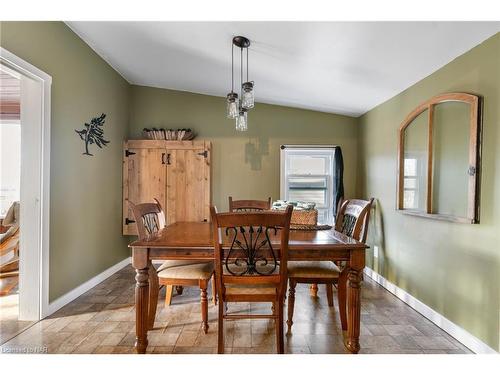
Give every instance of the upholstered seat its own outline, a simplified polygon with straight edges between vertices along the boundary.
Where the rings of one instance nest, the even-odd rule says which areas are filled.
[[[168,268],[176,267],[194,264],[207,263],[205,262],[194,260],[166,260],[158,267],[157,271],[158,273]]]
[[[163,269],[157,273],[160,279],[200,279],[198,280],[210,279],[214,271],[214,263],[210,261],[210,262],[186,264],[181,264],[174,266],[167,267]]]
[[[248,284],[241,285],[237,284],[226,284],[226,288],[225,290],[226,296],[235,295],[275,295],[277,291],[276,286],[271,284],[257,284],[249,286]]]
[[[327,261],[320,261],[316,262],[308,261],[288,261],[288,276],[295,278],[329,278],[336,279],[339,277],[341,270],[333,262]]]

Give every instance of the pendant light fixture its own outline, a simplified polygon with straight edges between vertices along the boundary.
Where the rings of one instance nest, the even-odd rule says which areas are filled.
[[[226,105],[227,118],[236,119],[236,130],[241,131],[246,131],[248,128],[248,121],[247,114],[248,110],[254,107],[254,81],[249,81],[248,56],[248,48],[250,45],[250,41],[248,38],[241,36],[235,36],[232,41],[231,78],[231,92],[227,94]],[[240,48],[240,96],[234,92],[234,46]],[[246,49],[246,82],[243,81],[243,50]]]

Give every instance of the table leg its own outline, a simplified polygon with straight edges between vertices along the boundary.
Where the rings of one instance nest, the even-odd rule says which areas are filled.
[[[149,273],[149,299],[148,316],[149,314],[148,321],[148,330],[152,330],[154,327],[155,318],[157,309],[158,298],[159,292],[159,282],[157,273],[155,268],[149,260],[148,267],[149,265],[148,275]]]
[[[358,271],[350,269],[348,277],[347,302],[348,316],[347,349],[352,353],[358,353],[360,348],[359,342],[360,326],[360,312],[361,308],[360,301],[360,274]]]
[[[348,274],[347,297],[347,314],[348,326],[346,346],[350,353],[357,354],[360,349],[359,339],[360,331],[361,299],[361,282],[362,270],[364,269],[365,257],[364,251],[352,251],[351,256]]]
[[[349,270],[346,266],[341,272],[339,276],[338,283],[337,288],[338,286],[338,299],[339,313],[341,322],[341,326],[343,331],[347,331],[348,324],[347,321],[347,292],[348,272]]]
[[[134,248],[132,264],[136,271],[135,301],[136,315],[136,339],[135,346],[137,353],[144,354],[148,345],[147,334],[149,323],[148,318],[149,282],[149,272],[148,249],[138,248]]]
[[[310,295],[313,297],[318,297],[318,284],[311,284],[310,287]]]

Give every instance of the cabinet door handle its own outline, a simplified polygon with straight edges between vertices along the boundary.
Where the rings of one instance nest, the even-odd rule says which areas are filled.
[[[162,164],[165,164],[165,155],[167,154],[163,153],[162,152],[161,159]]]
[[[171,164],[170,157],[170,153],[167,154],[166,164],[169,165]]]

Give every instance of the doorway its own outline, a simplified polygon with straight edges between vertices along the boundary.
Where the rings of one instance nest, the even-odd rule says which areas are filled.
[[[48,314],[48,310],[49,176],[50,136],[50,93],[51,77],[30,64],[4,49],[0,48],[0,222],[0,245],[0,342],[5,342]]]

